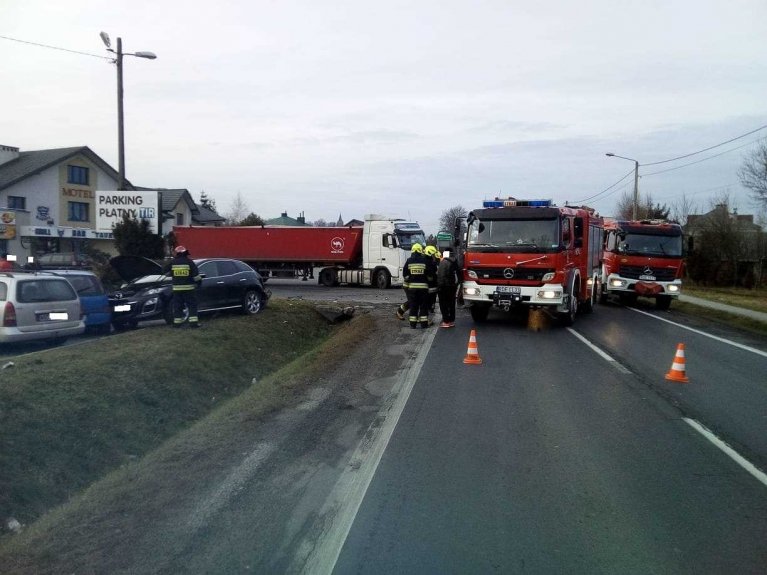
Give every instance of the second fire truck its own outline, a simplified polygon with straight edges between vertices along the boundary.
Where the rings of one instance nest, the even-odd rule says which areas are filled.
[[[681,291],[683,267],[683,238],[681,225],[658,220],[620,221],[605,219],[605,246],[602,282],[601,301],[606,301],[610,295],[617,295],[622,303],[631,304],[635,303],[638,296],[655,298],[657,309],[668,309],[672,300],[678,298]]]
[[[474,322],[484,321],[492,307],[506,311],[520,307],[548,309],[559,317],[565,325],[572,325],[579,310],[586,312],[592,311],[599,295],[602,258],[603,218],[587,207],[557,207],[549,200],[494,199],[483,203],[483,207],[470,213],[467,220],[467,232],[463,242],[463,299],[469,306]]]

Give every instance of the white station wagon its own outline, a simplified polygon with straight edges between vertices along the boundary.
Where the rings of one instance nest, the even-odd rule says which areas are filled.
[[[83,333],[85,328],[79,297],[70,283],[64,278],[51,275],[23,272],[0,272],[0,343],[40,340],[62,341],[70,336]]]

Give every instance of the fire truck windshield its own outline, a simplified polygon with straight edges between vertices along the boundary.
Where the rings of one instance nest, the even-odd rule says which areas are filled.
[[[628,233],[622,236],[618,244],[618,253],[645,255],[653,255],[675,257],[682,257],[683,244],[681,235],[674,236]]]
[[[476,219],[470,224],[468,234],[468,248],[475,251],[526,252],[550,252],[559,250],[559,227],[557,218],[548,219],[480,220]]]

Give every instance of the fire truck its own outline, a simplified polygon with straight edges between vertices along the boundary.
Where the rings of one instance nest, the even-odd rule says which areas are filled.
[[[668,309],[672,300],[678,298],[681,290],[683,267],[683,233],[680,225],[659,220],[621,221],[607,218],[605,224],[604,256],[600,300],[605,303],[610,295],[616,295],[625,304],[634,304],[638,296],[655,298],[657,309]]]
[[[497,199],[483,202],[483,208],[470,212],[467,221],[467,230],[463,240],[463,278],[462,293],[475,322],[485,321],[491,308],[510,311],[514,308],[543,308],[557,315],[564,325],[573,325],[578,311],[591,312],[598,299],[602,259],[603,218],[589,207],[558,207],[550,200]]]

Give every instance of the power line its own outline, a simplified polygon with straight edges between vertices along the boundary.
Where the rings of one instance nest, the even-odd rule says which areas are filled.
[[[688,163],[678,166],[645,174],[642,174],[642,177],[650,176],[672,171],[686,167],[706,161],[726,154],[751,145],[760,141],[761,140],[754,140],[747,143],[714,155],[692,162]],[[647,165],[652,165],[650,164],[644,164]]]
[[[113,58],[95,54],[58,47],[24,40],[8,37],[0,35],[0,38],[16,42],[32,45],[49,49],[57,50],[72,53],[89,56],[102,59],[109,60],[113,60]]]
[[[652,166],[670,162],[682,159],[708,151],[727,144],[767,128],[767,124],[756,129],[726,141],[704,149],[692,153],[661,161],[642,164],[642,166]]]
[[[594,199],[621,183],[621,182],[634,173],[633,169],[630,171],[620,179],[600,192],[584,199],[578,200],[572,203],[578,204],[589,201]]]

